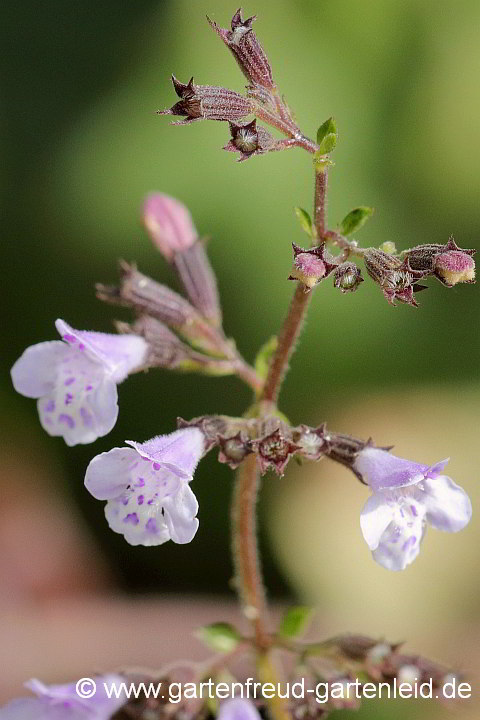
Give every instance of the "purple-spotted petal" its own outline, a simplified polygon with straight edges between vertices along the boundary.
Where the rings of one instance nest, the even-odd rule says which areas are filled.
[[[140,462],[135,451],[129,448],[115,448],[109,451],[99,454],[91,460],[87,468],[84,482],[87,489],[96,499],[103,500],[107,500],[116,498],[126,490],[131,481],[131,474],[134,465]]]
[[[370,496],[366,502],[360,517],[360,523],[363,536],[371,551],[377,548],[383,534],[393,518],[394,512],[392,505],[387,502],[383,493],[378,493]]]
[[[187,427],[166,435],[158,436],[143,443],[139,443],[132,441],[125,441],[130,445],[143,457],[147,458],[162,467],[166,467],[179,477],[190,480],[197,465],[204,452],[205,447],[204,434],[196,427]]]
[[[11,369],[11,376],[14,387],[17,392],[29,398],[39,398],[51,392],[55,385],[57,374],[57,365],[69,356],[70,350],[62,341],[41,342],[27,348]]]
[[[417,557],[425,530],[425,510],[422,504],[409,494],[401,494],[396,501],[392,498],[391,505],[393,512],[393,518],[380,537],[377,548],[373,549],[372,556],[377,562],[387,569],[397,571],[405,569]]]
[[[57,319],[56,324],[57,330],[63,339],[74,349],[87,354],[91,359],[104,365],[116,383],[122,382],[132,370],[142,366],[147,354],[148,346],[145,340],[139,336],[132,334],[111,334],[88,331],[80,331],[73,328],[61,319]]]
[[[403,570],[415,560],[419,553],[422,539],[426,528],[419,525],[408,535],[398,534],[396,527],[392,525],[385,532],[379,545],[372,553],[374,560],[386,569],[393,571],[399,571]]]
[[[241,698],[233,698],[222,703],[217,716],[217,720],[260,720],[260,715],[258,711],[251,701]]]
[[[184,544],[190,542],[195,535],[199,525],[199,521],[196,517],[198,510],[198,503],[194,494],[188,484],[184,481],[181,485],[177,493],[164,499],[164,516],[171,538],[175,543]]]
[[[118,415],[117,388],[112,378],[106,375],[101,366],[94,364],[84,356],[78,357],[74,355],[60,367],[54,391],[38,400],[38,410],[42,426],[51,436],[63,436],[67,445],[87,444],[109,433],[115,425]]]
[[[469,498],[465,491],[447,476],[439,476],[434,479],[426,479],[423,483],[422,501],[426,509],[428,522],[435,528],[447,532],[457,532],[463,529],[470,521],[472,514],[472,506]]]
[[[438,465],[431,467],[394,456],[387,451],[376,448],[367,447],[358,453],[354,463],[354,469],[361,474],[366,483],[375,491],[390,488],[406,487],[417,483],[437,469]]]

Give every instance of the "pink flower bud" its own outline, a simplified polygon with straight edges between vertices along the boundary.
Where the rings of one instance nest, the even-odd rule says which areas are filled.
[[[435,261],[435,273],[446,285],[451,287],[461,282],[471,283],[475,281],[475,263],[472,257],[468,254],[459,250],[450,250],[436,256]]]
[[[335,269],[337,265],[334,260],[325,250],[325,244],[306,250],[292,243],[294,254],[294,262],[289,279],[294,280],[299,280],[304,286],[306,293],[310,290]]]
[[[177,200],[165,194],[159,193],[152,193],[146,199],[143,210],[143,222],[154,244],[167,260],[171,261],[176,253],[184,251],[194,244],[198,236],[189,211],[185,206]]]

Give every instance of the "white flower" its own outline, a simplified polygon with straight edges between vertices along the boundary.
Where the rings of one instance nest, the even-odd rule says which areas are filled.
[[[166,435],[157,437],[142,444],[127,441],[131,448],[115,448],[92,459],[86,471],[85,484],[90,493],[97,499],[108,501],[104,511],[111,530],[124,535],[125,539],[132,545],[159,545],[169,540],[182,544],[190,542],[196,533],[199,523],[197,518],[198,504],[189,484],[196,466],[205,449],[204,434],[196,427],[188,427]]]
[[[373,490],[373,495],[368,499],[362,511],[360,521],[362,532],[376,562],[388,569],[396,571],[404,569],[417,558],[427,522],[434,528],[448,532],[457,532],[463,529],[471,519],[472,507],[468,495],[446,475],[439,475],[448,461],[443,461],[431,467],[400,458],[377,448],[366,447],[357,456],[353,467]]]
[[[114,426],[118,415],[117,392],[116,385],[124,380],[130,372],[144,363],[148,347],[144,339],[132,334],[118,335],[74,330],[62,320],[56,320],[56,327],[63,340],[40,343],[27,348],[11,369],[12,382],[17,392],[31,398],[38,398],[38,410],[42,426],[51,436],[63,436],[67,445],[85,444],[109,433]]]

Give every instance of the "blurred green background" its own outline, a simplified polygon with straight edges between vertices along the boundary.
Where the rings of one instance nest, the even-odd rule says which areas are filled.
[[[140,270],[174,286],[175,280],[139,225],[144,194],[156,189],[178,197],[190,207],[200,233],[211,236],[208,250],[218,276],[227,330],[250,361],[261,342],[277,331],[293,288],[286,280],[291,264],[291,243],[304,241],[292,209],[296,205],[311,208],[313,182],[309,157],[300,150],[268,155],[237,165],[232,155],[219,150],[229,137],[224,124],[203,122],[175,128],[154,110],[174,104],[170,73],[185,82],[193,75],[198,83],[224,85],[241,92],[245,82],[233,59],[205,21],[206,13],[225,28],[237,7],[220,0],[115,2],[111,0],[3,1],[3,230],[2,237],[3,345],[0,389],[4,450],[10,458],[21,457],[25,444],[32,463],[42,462],[56,470],[49,483],[70,513],[77,512],[93,533],[92,552],[103,555],[118,586],[133,593],[178,591],[224,593],[231,575],[228,532],[231,473],[209,456],[197,471],[194,488],[200,503],[200,530],[191,545],[133,548],[107,529],[102,506],[83,490],[84,470],[92,456],[132,438],[142,440],[173,429],[176,418],[217,412],[239,414],[250,399],[238,380],[171,376],[162,371],[132,377],[119,389],[120,415],[114,431],[91,446],[67,448],[61,439],[48,438],[39,427],[34,403],[13,393],[8,370],[27,345],[55,337],[53,322],[60,315],[75,327],[110,331],[112,317],[128,317],[94,300],[93,283],[115,281],[117,259],[137,260]],[[460,246],[476,247],[480,233],[479,50],[480,5],[477,0],[382,0],[259,0],[244,7],[245,14],[259,14],[256,30],[269,55],[276,80],[308,136],[331,114],[336,118],[340,136],[330,180],[328,215],[332,226],[357,204],[375,206],[375,215],[358,235],[359,242],[374,246],[390,239],[401,250],[418,243],[445,242],[452,233]],[[386,444],[398,442],[393,429],[403,422],[403,454],[419,449],[424,420],[430,435],[419,460],[434,461],[433,448],[441,437],[440,456],[449,455],[462,426],[471,430],[478,421],[480,338],[478,331],[479,296],[477,286],[458,286],[450,291],[435,283],[418,297],[422,308],[390,307],[370,281],[353,295],[341,295],[327,283],[316,292],[306,329],[281,396],[282,408],[294,423],[330,420],[333,428],[368,436],[378,427]],[[333,608],[327,575],[315,585],[286,556],[290,538],[281,519],[295,473],[280,483],[269,477],[259,510],[270,532],[262,531],[267,581],[273,597],[299,595]],[[466,487],[478,453],[474,441],[465,448],[463,481]],[[352,478],[343,476],[335,486],[336,501],[351,488]],[[473,599],[464,616],[478,620],[480,606]],[[368,704],[368,717],[384,717],[385,708]],[[316,523],[321,526],[326,508],[318,501]],[[352,531],[344,545],[363,542]],[[331,556],[319,544],[316,557]],[[345,581],[345,596],[354,591]]]

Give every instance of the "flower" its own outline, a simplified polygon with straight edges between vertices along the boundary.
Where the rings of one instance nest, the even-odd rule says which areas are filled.
[[[260,720],[260,715],[254,704],[249,700],[238,697],[230,699],[222,703],[217,716],[218,720]]]
[[[373,494],[367,501],[362,511],[360,521],[362,532],[376,562],[390,570],[403,570],[417,557],[426,528],[427,521],[434,528],[448,532],[457,532],[463,529],[471,519],[472,509],[470,499],[463,489],[441,472],[449,460],[442,461],[432,466],[423,465],[392,455],[386,451],[368,446],[359,452],[353,466],[372,489]]]
[[[53,685],[47,686],[35,678],[24,685],[34,693],[36,697],[17,698],[9,703],[0,710],[0,716],[2,720],[107,720],[113,716],[119,707],[125,704],[125,697],[116,698],[115,694],[109,699],[105,688],[121,684],[122,678],[116,675],[107,675],[94,678],[85,689],[91,691],[96,687],[95,692],[90,696],[82,697],[80,684]]]
[[[89,443],[111,431],[115,424],[118,415],[117,392],[116,384],[121,382],[135,369],[143,365],[149,347],[143,338],[132,334],[118,335],[76,330],[60,319],[56,321],[56,327],[63,340],[39,343],[27,348],[11,369],[12,380],[16,391],[27,397],[38,398],[38,410],[42,426],[51,436],[63,436],[68,446]]]
[[[187,427],[166,435],[156,437],[142,444],[126,440],[130,448],[115,448],[92,459],[86,471],[85,486],[96,499],[108,501],[105,510],[107,521],[113,531],[124,535],[127,542],[133,545],[160,545],[170,539],[179,544],[189,543],[193,538],[199,525],[197,518],[198,503],[188,484],[199,461],[205,451],[205,437],[197,427]]]
[[[153,242],[157,248],[167,260],[171,261],[176,253],[185,251],[196,242],[198,235],[190,213],[185,205],[168,195],[156,192],[148,195],[145,201],[143,211],[143,220]]]

